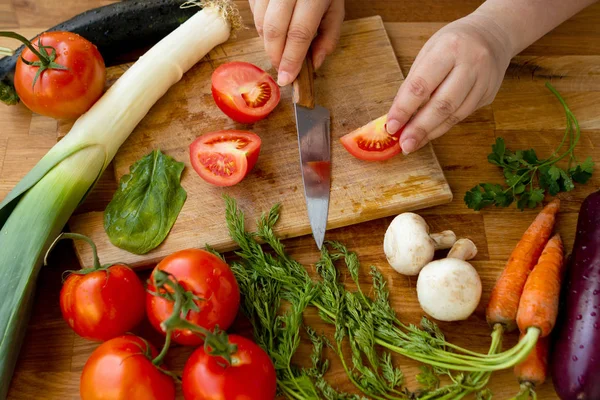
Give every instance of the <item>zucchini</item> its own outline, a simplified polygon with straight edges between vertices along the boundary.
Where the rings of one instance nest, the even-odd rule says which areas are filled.
[[[89,10],[82,13],[47,30],[48,31],[70,31],[80,35],[96,45],[102,56],[107,67],[134,61],[147,50],[179,26],[198,11],[198,7],[180,8],[186,0],[129,0]],[[13,81],[16,62],[24,46],[21,46],[15,51],[15,55],[0,59],[0,99],[7,104],[16,104]]]

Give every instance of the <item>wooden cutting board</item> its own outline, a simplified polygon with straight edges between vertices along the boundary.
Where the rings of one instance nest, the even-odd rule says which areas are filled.
[[[69,224],[71,230],[91,237],[96,244],[103,263],[124,262],[136,267],[150,266],[165,256],[180,249],[210,245],[221,251],[232,250],[235,246],[228,234],[225,223],[223,193],[235,197],[246,212],[251,228],[257,216],[279,202],[284,210],[276,232],[282,237],[293,237],[310,234],[300,170],[297,138],[290,87],[283,88],[279,105],[268,118],[251,125],[237,124],[223,114],[214,103],[211,93],[211,73],[221,64],[231,61],[248,61],[276,75],[265,54],[262,42],[257,38],[243,41],[231,41],[214,49],[205,60],[194,67],[155,105],[120,149],[114,160],[116,180],[128,172],[131,165],[156,148],[186,164],[181,183],[188,195],[184,206],[167,239],[157,248],[145,255],[133,255],[112,245],[103,229],[103,212],[90,212],[72,217]],[[332,179],[328,229],[335,228],[450,202],[452,194],[431,145],[407,157],[400,155],[385,162],[366,162],[353,158],[338,141],[341,136],[386,113],[403,78],[402,74],[380,16],[344,22],[339,48],[315,75],[316,103],[329,109],[331,117],[332,153]],[[214,187],[203,181],[190,166],[188,145],[203,133],[222,129],[247,129],[259,134],[263,142],[259,159],[253,171],[238,185],[228,188]],[[91,264],[90,248],[81,242],[76,242],[76,250],[83,267]],[[115,80],[127,67],[110,68],[109,76]],[[68,133],[69,125],[61,125],[58,136]]]

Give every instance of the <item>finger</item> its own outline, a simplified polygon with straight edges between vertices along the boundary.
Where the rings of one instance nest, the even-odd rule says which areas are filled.
[[[318,29],[321,19],[325,12],[328,3],[322,0],[298,0],[289,27],[287,34],[287,38],[278,71],[278,85],[284,86],[293,82],[300,70],[310,45]]]
[[[454,66],[454,60],[448,53],[444,52],[436,53],[430,52],[421,58],[421,60],[418,65],[413,68],[401,86],[388,113],[386,128],[389,134],[395,134],[401,127],[405,125],[418,109],[445,78]]]
[[[407,154],[416,150],[417,146],[428,134],[447,121],[456,124],[458,118],[455,113],[466,99],[475,84],[476,78],[476,74],[471,68],[466,65],[462,65],[453,69],[432,95],[430,100],[425,105],[407,124],[401,135],[400,140],[401,146]]]
[[[451,118],[447,119],[440,125],[432,131],[424,138],[420,141],[412,152],[416,151],[424,146],[430,141],[435,139],[443,135],[455,125],[469,116],[474,111],[479,108],[486,92],[487,86],[485,82],[478,80],[471,90],[462,104],[454,113],[455,118]],[[403,147],[403,152],[407,154],[405,149]]]
[[[263,33],[265,50],[272,64],[276,69],[279,66],[283,52],[286,40],[286,36],[292,17],[296,0],[280,0],[276,1],[272,1],[268,4],[263,23]]]
[[[255,24],[259,36],[263,37],[263,30],[264,18],[267,7],[269,3],[269,0],[253,0],[253,12]]]
[[[312,51],[314,67],[316,71],[323,63],[326,56],[331,54],[337,46],[341,32],[341,28],[345,15],[344,4],[344,0],[334,0],[326,12],[318,30],[318,35],[312,44]]]

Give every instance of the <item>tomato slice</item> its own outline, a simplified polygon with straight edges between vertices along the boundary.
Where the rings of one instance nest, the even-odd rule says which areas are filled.
[[[253,123],[266,117],[276,107],[280,100],[280,92],[279,87],[268,73],[253,64],[245,62],[231,62],[220,65],[213,73],[211,79],[213,97],[218,107],[229,117],[239,123]]]
[[[387,115],[384,115],[341,137],[340,141],[347,151],[355,157],[367,161],[381,161],[389,159],[398,154],[402,151],[399,142],[399,138],[403,128],[393,135],[387,133],[385,126]]]
[[[254,166],[260,153],[261,139],[256,134],[247,131],[233,130],[224,130],[205,134],[196,139],[190,146],[190,158],[193,167],[200,177],[207,182],[217,186],[231,186],[241,182]]]

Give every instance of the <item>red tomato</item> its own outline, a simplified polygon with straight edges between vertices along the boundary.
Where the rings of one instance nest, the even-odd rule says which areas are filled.
[[[237,314],[240,301],[240,294],[238,285],[233,273],[227,264],[218,257],[206,251],[198,249],[188,249],[171,254],[162,260],[155,268],[172,274],[184,288],[204,300],[195,301],[201,311],[189,311],[186,320],[211,331],[217,326],[224,331],[228,329],[233,322]],[[147,292],[146,307],[149,320],[158,331],[164,333],[159,325],[172,314],[174,304],[170,301]],[[198,345],[204,342],[202,337],[188,330],[174,330],[172,338],[174,342],[184,345]],[[151,278],[148,285],[148,291],[156,291]]]
[[[275,398],[276,392],[276,375],[273,363],[265,351],[252,341],[237,335],[229,335],[229,342],[237,345],[237,352],[232,356],[232,365],[227,365],[225,359],[207,354],[202,346],[195,350],[186,363],[182,375],[182,389],[185,400],[211,400],[234,399],[257,400],[270,400]]]
[[[60,295],[60,305],[63,318],[77,334],[87,339],[104,341],[126,333],[135,327],[143,320],[145,312],[145,290],[142,283],[134,271],[123,265],[114,265],[105,270],[95,271],[85,275],[71,274],[63,284]]]
[[[80,395],[82,400],[166,400],[175,399],[175,385],[173,379],[156,368],[146,354],[149,345],[151,357],[156,357],[158,353],[155,348],[137,336],[127,335],[114,338],[100,345],[91,355],[84,366],[80,381]]]
[[[400,129],[395,135],[389,135],[385,129],[385,125],[387,116],[385,115],[372,121],[360,128],[341,137],[340,141],[347,151],[355,157],[362,160],[373,161],[380,161],[389,159],[398,154],[402,151],[399,142],[400,135],[403,129]]]
[[[197,138],[190,146],[190,158],[193,167],[200,177],[207,182],[217,186],[231,186],[240,182],[252,170],[259,156],[261,144],[261,139],[256,134],[247,131],[231,130],[224,130],[205,134]]]
[[[230,118],[240,123],[252,123],[264,118],[276,107],[280,100],[280,91],[278,86],[270,75],[255,65],[244,62],[229,62],[219,66],[212,74],[212,93],[217,106]]]
[[[105,87],[106,73],[104,61],[99,51],[92,43],[75,33],[59,32],[45,32],[40,36],[42,46],[52,46],[56,51],[56,57],[54,62],[67,68],[67,70],[51,69],[44,69],[33,86],[34,79],[40,67],[26,65],[21,58],[17,60],[14,80],[15,88],[22,102],[32,111],[47,116],[59,119],[66,118],[76,118],[87,111],[101,96]],[[27,46],[22,53],[22,57],[32,62],[40,60]],[[31,42],[38,51],[38,37]],[[52,49],[47,49],[48,53],[52,53]]]

